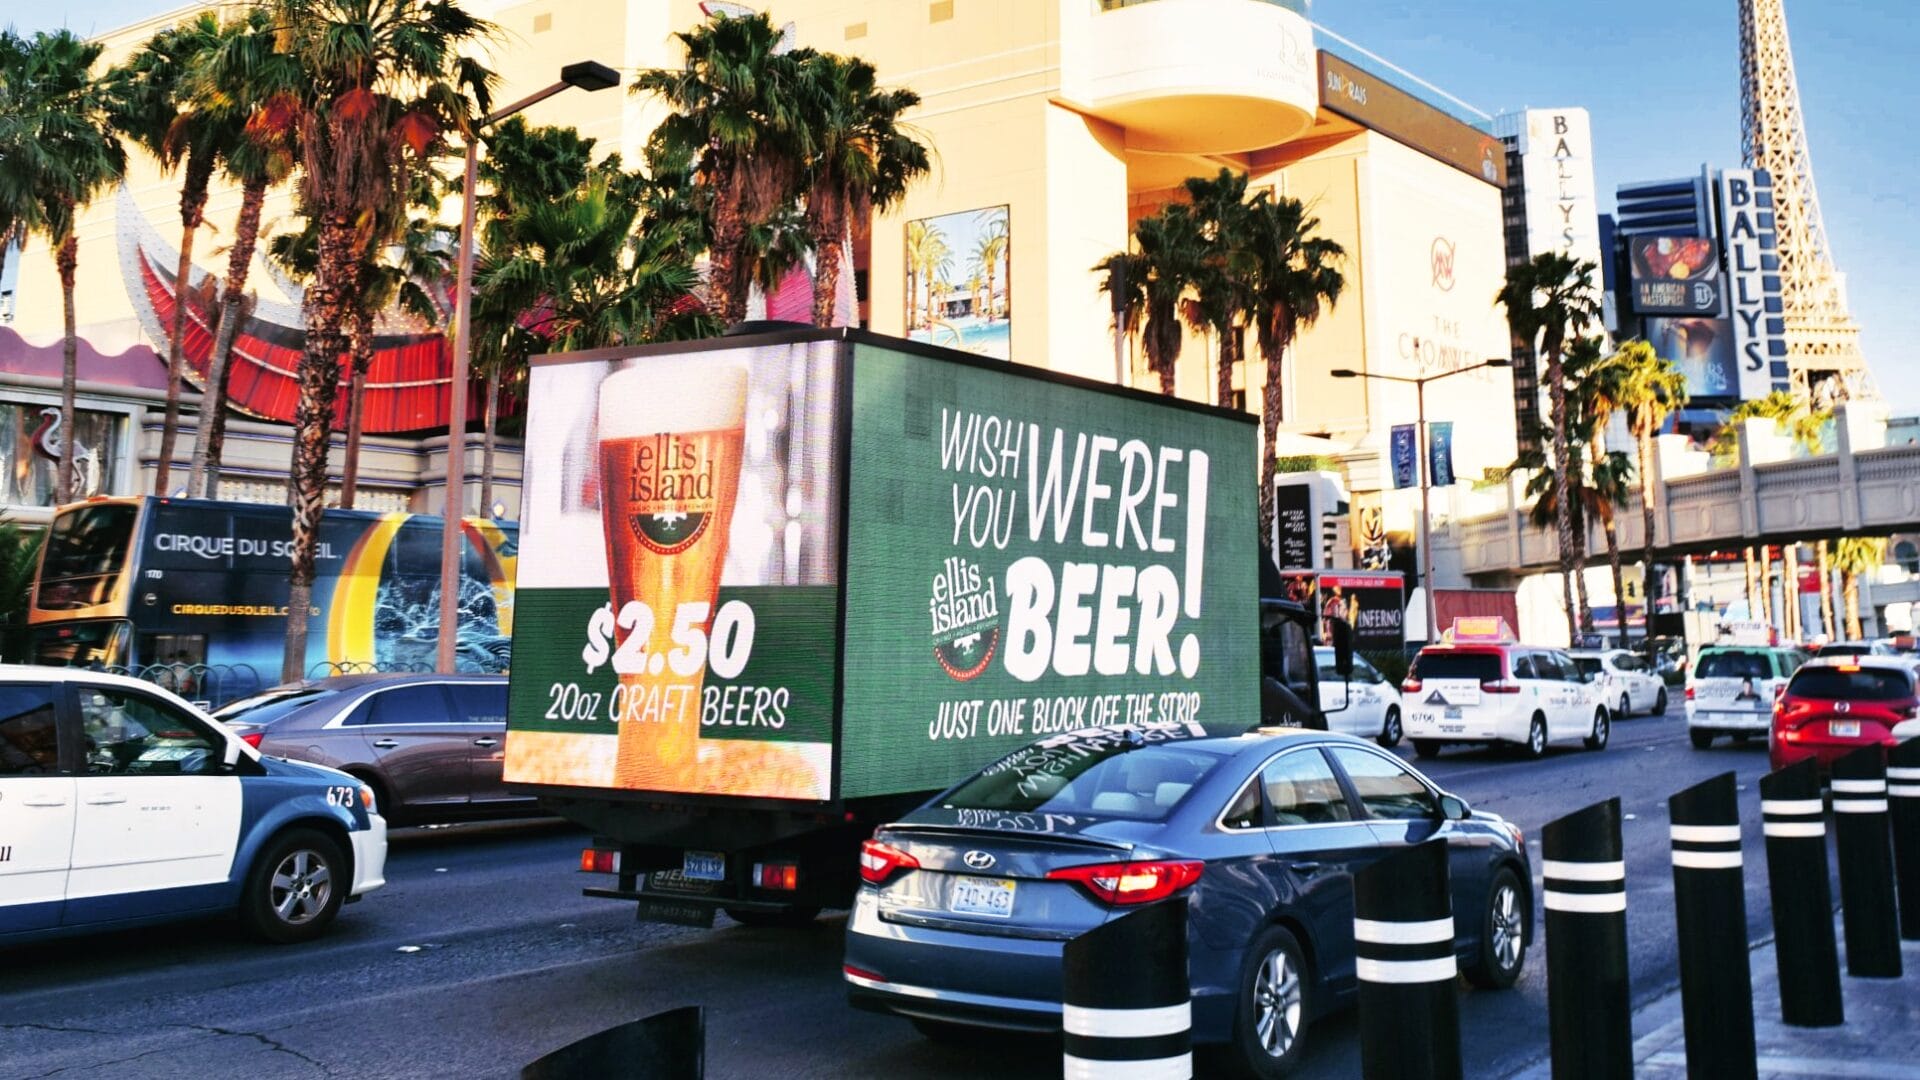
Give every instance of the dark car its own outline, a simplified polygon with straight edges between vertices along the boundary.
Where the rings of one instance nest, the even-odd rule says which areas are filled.
[[[1040,740],[988,767],[875,835],[861,853],[862,884],[849,920],[843,974],[855,1006],[907,1016],[930,1037],[942,1038],[967,1026],[1055,1032],[1061,1030],[1062,943],[1138,905],[1184,894],[1189,898],[1193,1041],[1220,1047],[1233,1066],[1259,1076],[1278,1075],[1299,1059],[1307,1023],[1350,1000],[1356,989],[1352,874],[1385,853],[1437,837],[1449,843],[1457,960],[1474,984],[1505,988],[1519,976],[1531,934],[1531,873],[1521,831],[1493,814],[1473,811],[1388,752],[1350,735],[1288,728],[1223,733],[1181,724],[1088,729]]]
[[[379,803],[390,822],[410,824],[538,812],[536,800],[510,795],[501,780],[508,685],[504,676],[386,674],[337,676],[281,686],[228,705],[214,715],[265,754],[326,765],[350,773],[374,788]]]
[[[1774,705],[1769,746],[1771,768],[1778,769],[1812,756],[1824,774],[1835,759],[1866,745],[1895,746],[1895,727],[1920,717],[1920,694],[1916,694],[1916,675],[1912,664],[1892,657],[1821,657],[1797,669]]]

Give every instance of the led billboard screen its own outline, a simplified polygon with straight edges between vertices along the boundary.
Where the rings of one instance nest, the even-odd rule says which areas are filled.
[[[1700,237],[1656,236],[1635,236],[1628,240],[1635,311],[1640,314],[1662,314],[1712,316],[1720,314],[1721,280],[1719,253],[1713,239]]]

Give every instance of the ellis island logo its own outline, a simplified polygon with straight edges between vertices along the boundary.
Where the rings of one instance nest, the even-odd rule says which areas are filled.
[[[628,479],[630,503],[637,507],[627,518],[634,535],[645,547],[661,555],[673,555],[685,550],[700,538],[714,509],[714,464],[711,446],[696,436],[662,434],[643,441],[634,453]]]
[[[980,565],[961,558],[949,557],[932,580],[929,607],[934,655],[945,672],[956,681],[969,681],[984,672],[996,653],[1001,633],[995,585],[991,577],[982,574]]]
[[[1435,237],[1430,250],[1431,279],[1434,286],[1443,291],[1451,291],[1455,282],[1454,272],[1456,243],[1442,237]]]

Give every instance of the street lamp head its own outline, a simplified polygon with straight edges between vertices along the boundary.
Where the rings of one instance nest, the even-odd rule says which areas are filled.
[[[1361,374],[1351,369],[1341,368],[1333,369],[1329,372],[1331,377],[1343,379],[1359,378]]]
[[[610,67],[595,61],[588,60],[568,64],[561,69],[561,81],[569,86],[589,91],[598,91],[617,86],[620,80],[618,72]]]
[[[1512,362],[1509,358],[1501,357],[1495,357],[1484,360],[1484,366],[1495,368],[1508,368],[1512,366]]]

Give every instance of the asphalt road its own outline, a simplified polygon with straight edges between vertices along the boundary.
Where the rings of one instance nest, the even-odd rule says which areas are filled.
[[[837,975],[843,919],[826,916],[806,931],[753,930],[727,924],[708,932],[637,924],[623,904],[583,898],[574,868],[582,834],[551,822],[397,831],[388,864],[389,886],[345,910],[332,932],[310,946],[274,947],[249,942],[232,923],[214,922],[99,936],[0,952],[0,1077],[310,1077],[510,1076],[540,1054],[610,1025],[687,1003],[707,1006],[710,1077],[1057,1077],[1058,1045],[986,1035],[969,1048],[923,1042],[907,1023],[847,1008]],[[1606,752],[1557,751],[1538,764],[1495,753],[1453,751],[1421,766],[1443,786],[1524,826],[1538,863],[1538,829],[1549,820],[1610,796],[1622,797],[1629,883],[1630,953],[1636,1002],[1677,983],[1665,798],[1693,782],[1732,769],[1745,789],[1749,938],[1769,930],[1755,781],[1767,770],[1763,744],[1693,751],[1676,708],[1669,718],[1639,718],[1618,725]],[[1466,1075],[1504,1076],[1546,1055],[1545,952],[1535,944],[1521,985],[1509,992],[1461,992]],[[1304,1076],[1357,1076],[1358,1052],[1350,1013],[1316,1026]]]

